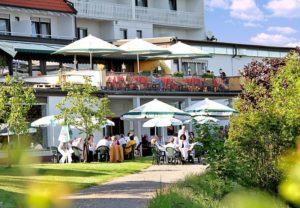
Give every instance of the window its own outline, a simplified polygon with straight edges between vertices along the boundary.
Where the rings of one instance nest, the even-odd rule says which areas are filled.
[[[4,14],[0,14],[0,34],[3,35],[9,35],[10,33],[10,19],[9,15]]]
[[[120,29],[120,39],[127,39],[127,29]]]
[[[77,28],[77,35],[78,39],[80,39],[86,37],[88,34],[88,29],[86,28]]]
[[[136,31],[137,33],[137,38],[142,38],[142,30],[138,30]]]
[[[50,38],[51,36],[51,26],[50,19],[43,18],[39,18],[33,17],[31,19],[32,32],[32,36],[35,37]]]
[[[169,4],[170,10],[172,10],[176,11],[177,9],[177,0],[169,0]]]
[[[147,0],[135,0],[136,6],[147,7],[148,7],[148,3]]]

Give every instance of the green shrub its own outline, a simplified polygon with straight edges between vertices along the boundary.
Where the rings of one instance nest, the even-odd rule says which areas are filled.
[[[183,72],[176,72],[172,75],[175,77],[183,77],[184,76]]]
[[[300,107],[299,96],[297,92],[297,83],[300,79],[300,68],[297,54],[292,52],[285,60],[284,64],[280,61],[273,64],[269,61],[264,61],[260,63],[251,64],[251,67],[246,70],[245,74],[249,73],[245,78],[244,92],[237,102],[236,105],[240,114],[230,120],[229,138],[225,144],[225,157],[219,162],[222,167],[221,175],[234,179],[246,186],[258,187],[273,192],[277,192],[277,187],[282,176],[281,172],[277,168],[277,164],[280,157],[289,149],[295,147],[296,138],[300,133]],[[262,77],[267,80],[257,80]],[[252,75],[258,71],[255,77]]]

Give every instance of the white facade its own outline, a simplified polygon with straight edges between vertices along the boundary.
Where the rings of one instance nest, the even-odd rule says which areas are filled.
[[[204,13],[204,0],[176,0],[176,10],[170,9],[169,0],[147,0],[147,7],[137,6],[136,7],[135,0],[71,0],[75,8],[78,12],[77,17],[77,28],[83,28],[87,29],[87,33],[101,38],[107,40],[123,39],[120,30],[126,30],[128,39],[137,38],[137,31],[141,31],[142,35],[142,38],[160,37],[173,35],[183,39],[201,40],[205,38]]]
[[[29,9],[13,7],[5,6],[0,6],[0,16],[8,19],[10,26],[10,30],[6,33],[13,36],[35,37],[32,31],[32,22],[33,18],[41,19],[46,22],[50,23],[50,34],[46,36],[49,38],[60,39],[71,40],[76,37],[75,30],[75,15],[66,13],[58,12],[53,12],[41,10]]]
[[[216,76],[220,75],[219,74],[219,69],[221,69],[225,72],[227,76],[240,76],[240,71],[249,63],[254,60],[260,61],[265,58],[274,58],[285,57],[287,54],[288,48],[286,49],[276,50],[271,47],[266,48],[258,46],[256,47],[251,46],[251,48],[247,47],[247,46],[236,48],[220,44],[214,43],[209,46],[206,43],[205,46],[201,46],[201,43],[194,46],[199,48],[209,53],[213,56],[210,58],[202,58],[190,60],[182,60],[183,64],[186,63],[195,70],[193,65],[197,63],[199,68],[199,64],[203,64],[201,69],[198,71],[200,75],[205,71],[203,70],[208,70],[213,71]],[[172,64],[173,71],[176,71],[176,65]],[[183,68],[183,70],[187,68]]]

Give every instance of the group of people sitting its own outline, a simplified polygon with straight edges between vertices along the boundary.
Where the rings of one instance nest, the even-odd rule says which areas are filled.
[[[61,142],[58,147],[58,150],[62,156],[59,162],[63,163],[67,162],[70,163],[75,160],[79,162],[83,161],[84,162],[100,161],[121,162],[126,158],[134,157],[134,152],[136,144],[138,144],[138,140],[137,137],[130,133],[125,138],[124,135],[106,136],[104,138],[100,139],[98,143],[95,143],[94,139],[94,135],[90,135],[85,139],[79,138],[75,138],[73,141],[65,143]]]
[[[181,130],[179,130],[178,134],[174,134],[176,135],[169,137],[169,141],[166,145],[159,143],[158,138],[159,137],[155,137],[151,140],[151,144],[153,145],[168,158],[168,153],[167,148],[173,148],[178,154],[178,155],[181,161],[181,163],[193,162],[194,161],[193,156],[194,158],[194,147],[197,145],[202,146],[202,143],[194,141],[194,134],[193,132],[189,132],[185,129],[184,125]]]

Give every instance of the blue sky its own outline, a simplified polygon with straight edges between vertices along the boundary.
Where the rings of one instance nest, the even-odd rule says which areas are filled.
[[[285,46],[289,46],[293,47],[297,45],[300,46],[300,0],[205,0],[205,16],[206,30],[211,32],[219,41],[226,42],[232,42],[264,45]]]

